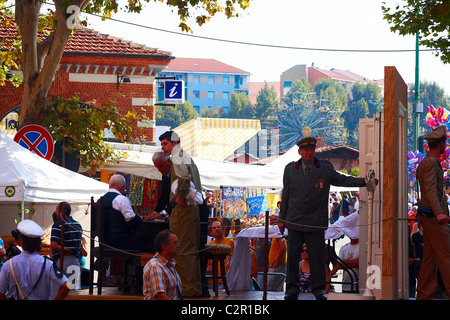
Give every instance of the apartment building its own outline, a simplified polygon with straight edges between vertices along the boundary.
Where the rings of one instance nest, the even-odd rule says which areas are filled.
[[[243,92],[249,95],[249,85],[250,73],[213,59],[187,58],[178,58],[172,59],[167,68],[166,68],[159,73],[158,77],[169,77],[173,76],[178,80],[183,80],[185,85],[185,100],[191,103],[195,110],[200,114],[207,108],[209,109],[223,107],[225,112],[228,113],[230,105],[230,97],[233,92]],[[163,92],[160,88],[158,91],[158,100],[161,101],[163,97]]]

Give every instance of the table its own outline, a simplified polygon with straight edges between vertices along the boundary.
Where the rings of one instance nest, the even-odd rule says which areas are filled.
[[[161,220],[143,220],[139,227],[135,232],[135,237],[146,239],[144,240],[148,242],[150,248],[154,249],[153,248],[154,239],[159,232],[166,229],[169,229],[169,221]],[[152,250],[152,253],[154,253],[154,250]]]
[[[227,274],[227,280],[230,291],[249,290],[251,279],[251,259],[248,240],[252,238],[265,238],[265,226],[261,227],[253,227],[245,229],[236,236],[234,240],[234,252],[231,261],[229,270]],[[282,236],[280,231],[277,225],[270,225],[268,229],[268,238],[277,238]]]

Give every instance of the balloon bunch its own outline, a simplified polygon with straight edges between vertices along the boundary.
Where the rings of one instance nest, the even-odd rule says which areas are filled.
[[[447,110],[441,107],[436,108],[432,105],[431,105],[427,107],[426,122],[427,124],[432,130],[441,125],[446,125],[448,129],[449,128],[450,122],[448,121],[449,119],[449,114]]]
[[[436,108],[432,105],[427,107],[426,122],[429,127],[433,130],[437,127],[444,124],[447,128],[448,132],[450,129],[449,112],[445,109],[441,107]],[[450,146],[446,143],[445,151],[440,157],[441,165],[444,171],[444,179],[446,180],[450,179],[450,177],[447,173],[447,171],[450,167],[449,157],[450,155]],[[428,145],[424,145],[427,152],[429,149]]]
[[[418,165],[423,158],[424,158],[425,154],[420,152],[417,149],[415,152],[409,151],[408,154],[408,168],[409,182],[413,184],[416,180],[416,170]]]

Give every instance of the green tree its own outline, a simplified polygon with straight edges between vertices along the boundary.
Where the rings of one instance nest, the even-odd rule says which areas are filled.
[[[19,126],[35,123],[41,124],[44,118],[48,92],[59,63],[70,35],[73,31],[76,19],[81,11],[100,14],[107,18],[121,10],[129,12],[141,12],[144,3],[164,2],[161,0],[128,0],[124,6],[119,5],[119,0],[52,0],[56,8],[44,14],[40,13],[44,0],[33,1],[15,0],[14,19],[4,14],[0,22],[7,24],[15,24],[19,32],[21,43],[14,46],[7,47],[2,53],[0,73],[0,81],[6,79],[6,67],[13,67],[20,66],[23,77],[23,93],[19,117]],[[181,21],[179,27],[184,31],[192,31],[189,26],[193,19],[198,25],[202,25],[213,16],[220,13],[229,18],[240,15],[237,10],[246,10],[250,5],[250,0],[230,0],[223,3],[218,0],[167,0],[166,5],[174,8]],[[21,46],[21,58],[17,59],[3,57],[14,53]],[[9,0],[0,0],[0,8],[4,8],[13,2]],[[46,28],[44,33],[38,34],[44,24]],[[14,61],[15,65],[10,62]]]
[[[221,106],[217,108],[213,107],[211,109],[207,108],[204,109],[201,114],[201,117],[210,118],[226,118],[227,116],[227,115],[223,107]]]
[[[447,0],[403,0],[401,5],[397,3],[395,8],[388,7],[384,5],[382,7],[383,16],[391,25],[390,31],[397,32],[401,35],[414,35],[419,34],[419,44],[432,49],[436,49],[436,55],[439,56],[444,63],[450,63],[450,40],[449,36],[450,16],[450,2]]]
[[[375,113],[380,112],[382,109],[382,102],[381,89],[376,83],[370,82],[372,83],[365,84],[363,92],[363,96],[365,100],[368,104],[369,114],[368,112],[368,117],[372,117]]]
[[[238,92],[232,92],[230,100],[230,106],[229,111],[228,118],[245,119],[253,119],[255,115],[255,112],[252,105],[249,97],[246,93]]]
[[[309,82],[304,78],[302,78],[293,82],[293,83],[288,93],[284,94],[282,100],[282,105],[288,106],[292,106],[294,105],[294,101],[300,97],[304,94],[309,93],[313,91],[313,89]]]
[[[429,126],[426,123],[427,106],[433,105],[436,108],[440,107],[448,109],[450,107],[449,102],[450,97],[446,95],[443,88],[438,85],[435,81],[420,81],[420,101],[423,105],[423,111],[419,117],[419,136],[423,136],[430,132]],[[408,140],[409,150],[412,150],[413,146],[413,133],[414,131],[412,127],[413,123],[414,122],[410,121],[409,126]],[[412,107],[414,104],[414,96],[412,93],[409,97],[409,103]],[[411,121],[412,120],[414,107],[409,108]]]
[[[369,113],[369,109],[368,104],[362,96],[359,100],[352,100],[350,104],[348,109],[342,113],[342,117],[345,122],[345,126],[349,134],[347,141],[348,145],[352,147],[358,148],[359,134],[359,119],[367,117]],[[354,88],[357,92],[358,87]]]
[[[348,97],[346,92],[344,88],[341,84],[335,82],[331,79],[325,78],[321,78],[314,86],[314,90],[318,96],[322,99],[327,99],[334,107],[337,110],[336,117],[340,117],[343,111],[347,108],[348,102]]]
[[[43,121],[42,125],[50,131],[52,136],[56,141],[60,142],[64,141],[64,151],[70,153],[77,152],[77,156],[80,160],[81,167],[89,167],[88,174],[94,174],[98,168],[102,167],[106,161],[115,159],[117,155],[109,146],[103,142],[104,131],[108,130],[113,134],[115,138],[122,141],[135,139],[143,136],[143,132],[133,132],[132,127],[132,123],[136,123],[137,121],[147,119],[147,116],[140,116],[134,111],[130,111],[124,115],[119,113],[112,100],[109,104],[104,104],[100,107],[94,107],[94,103],[81,101],[79,97],[75,97],[72,99],[67,99],[59,97],[52,97],[47,104],[45,110],[46,116]],[[138,128],[137,131],[142,130]]]
[[[267,117],[275,111],[279,103],[279,99],[277,94],[273,86],[269,88],[268,84],[266,83],[263,89],[260,90],[258,94],[256,99],[257,101],[254,107],[255,111],[255,118],[259,119],[262,122],[267,119]]]
[[[198,117],[198,114],[191,104],[187,101],[183,104],[178,104],[174,106],[156,106],[156,115],[155,117],[157,126],[168,126],[172,128],[172,129],[177,127],[186,122],[193,119],[193,118]]]

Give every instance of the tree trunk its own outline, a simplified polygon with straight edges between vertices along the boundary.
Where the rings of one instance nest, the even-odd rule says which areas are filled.
[[[19,126],[22,127],[29,124],[40,124],[44,118],[48,92],[72,30],[67,25],[67,20],[66,7],[61,0],[54,0],[58,22],[56,28],[50,36],[44,41],[37,43],[37,36],[39,13],[42,3],[41,1],[31,0],[16,0],[16,20],[22,35],[23,67],[23,80],[24,90],[20,108],[19,121]],[[79,5],[82,10],[89,1],[73,1],[73,4]]]

